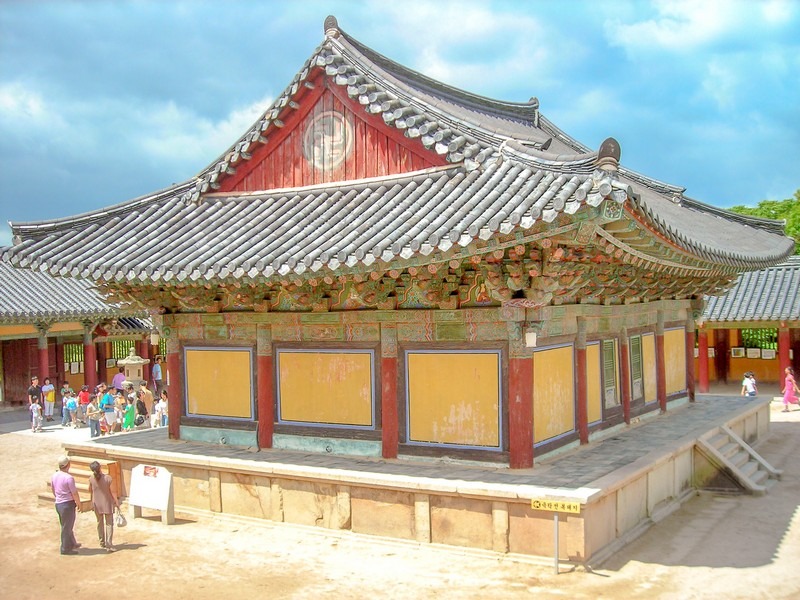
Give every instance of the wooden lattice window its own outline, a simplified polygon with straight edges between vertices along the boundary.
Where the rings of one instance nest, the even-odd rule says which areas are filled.
[[[602,345],[603,380],[604,400],[605,407],[608,408],[615,406],[619,403],[617,395],[617,367],[616,340],[603,340]]]
[[[77,374],[83,372],[84,351],[83,344],[79,343],[65,343],[63,346],[64,374]]]
[[[642,353],[642,343],[641,336],[636,336],[630,337],[630,342],[629,346],[630,350],[631,381],[632,385],[631,389],[632,395],[632,400],[637,400],[642,398],[644,393],[643,380]]]
[[[118,359],[126,358],[130,353],[130,349],[135,347],[135,340],[129,339],[123,339],[119,340],[111,340],[112,350],[112,354],[111,358]]]
[[[78,363],[84,361],[84,352],[83,345],[78,343],[65,343],[63,346],[64,358],[64,362],[68,364],[71,363]]]
[[[741,332],[742,343],[745,348],[753,348],[777,350],[777,343],[778,333],[777,329],[771,328],[764,328],[762,329],[742,329]]]

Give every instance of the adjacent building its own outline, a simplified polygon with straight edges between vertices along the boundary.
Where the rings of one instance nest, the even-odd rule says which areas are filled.
[[[800,256],[792,256],[784,263],[758,271],[743,273],[726,293],[717,297],[710,297],[699,322],[697,358],[699,391],[708,391],[710,381],[741,381],[745,372],[752,372],[758,382],[783,382],[785,367],[791,366],[800,373]]]
[[[76,391],[84,384],[93,387],[101,380],[109,381],[116,371],[116,359],[126,356],[131,346],[144,356],[149,356],[152,325],[146,311],[128,306],[124,307],[108,303],[89,280],[57,277],[45,272],[13,268],[6,260],[0,260],[0,388],[0,404],[8,406],[25,404],[32,376],[38,376],[42,385],[48,376],[57,389],[66,381]]]

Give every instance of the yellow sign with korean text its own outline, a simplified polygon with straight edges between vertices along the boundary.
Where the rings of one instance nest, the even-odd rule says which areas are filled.
[[[535,510],[545,510],[557,512],[573,513],[578,514],[580,513],[580,502],[570,501],[555,500],[543,498],[535,498],[531,500],[531,507]]]

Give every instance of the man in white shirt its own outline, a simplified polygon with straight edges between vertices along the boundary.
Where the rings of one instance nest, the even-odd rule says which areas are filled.
[[[742,387],[741,396],[751,396],[753,397],[757,395],[757,388],[753,372],[746,372],[743,379],[742,383]]]

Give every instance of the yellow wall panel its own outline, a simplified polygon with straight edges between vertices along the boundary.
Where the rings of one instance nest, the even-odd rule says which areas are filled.
[[[191,349],[187,348],[185,352],[185,360],[187,408],[189,414],[235,418],[253,418],[252,358],[249,349]]]
[[[645,402],[653,402],[657,400],[657,381],[656,376],[657,372],[656,365],[655,336],[652,334],[642,334],[642,366],[644,381],[644,394]]]
[[[84,328],[80,322],[63,322],[61,323],[55,323],[49,328],[48,333],[56,333],[71,332],[82,333]]]
[[[500,448],[499,416],[500,412],[500,356],[497,352],[477,353],[456,352],[440,353],[418,353],[410,352],[407,357],[408,405],[408,437],[411,442],[439,443]]]
[[[686,367],[685,330],[682,328],[665,330],[664,335],[665,361],[666,391],[668,395],[686,390]]]
[[[573,346],[562,347],[535,351],[533,357],[534,369],[533,396],[534,436],[535,443],[575,430],[575,395]]]
[[[279,351],[279,405],[281,421],[361,426],[368,427],[373,425],[373,377],[371,352],[301,352]]]
[[[602,420],[602,388],[601,375],[600,344],[591,344],[586,347],[587,361],[587,393],[588,415],[588,422],[591,423]]]
[[[0,327],[0,336],[27,336],[29,335],[34,336],[38,335],[35,325],[4,325]]]

